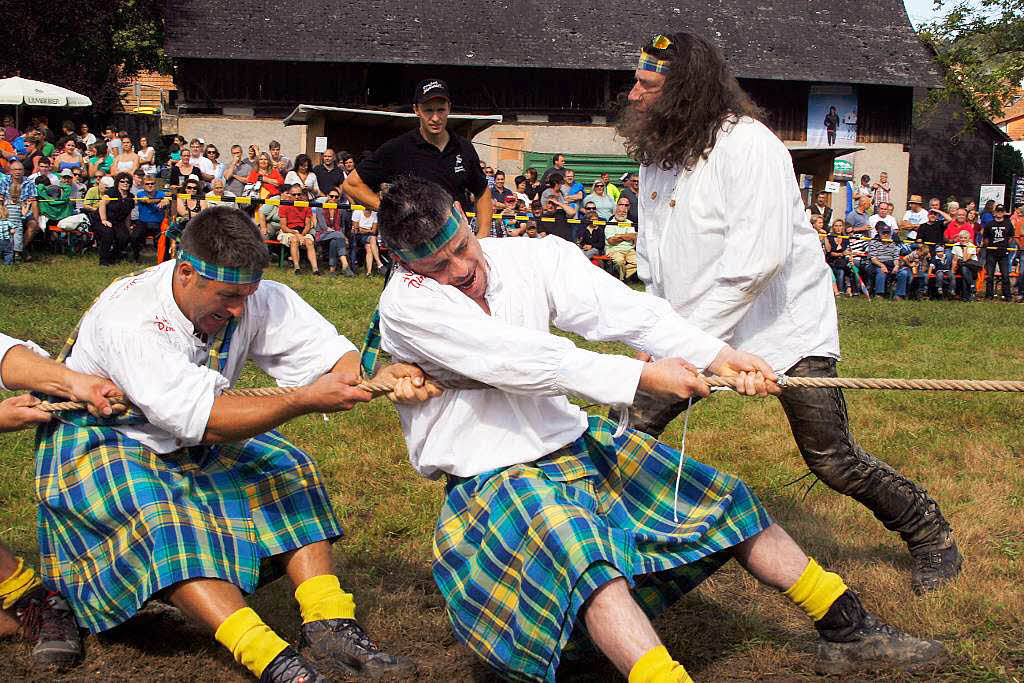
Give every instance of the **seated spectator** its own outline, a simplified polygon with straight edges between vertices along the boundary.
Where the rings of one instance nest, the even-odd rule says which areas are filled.
[[[877,234],[879,221],[884,223],[889,227],[890,235],[898,237],[899,233],[899,226],[894,216],[891,215],[892,205],[887,202],[880,202],[876,205],[878,211],[867,220],[872,229],[868,237],[874,238]]]
[[[167,194],[157,188],[157,183],[154,176],[146,175],[143,181],[143,188],[136,193],[138,217],[134,224],[130,237],[130,245],[134,262],[140,262],[140,253],[147,237],[152,237],[155,244],[161,233],[161,228],[166,211],[170,204]],[[163,254],[158,254],[157,261],[162,262]]]
[[[86,178],[87,168],[76,168],[71,170],[72,200],[78,200],[83,199],[88,188]]]
[[[345,171],[339,166],[336,153],[332,148],[328,148],[321,154],[321,163],[313,167],[313,173],[316,175],[320,196],[342,185],[345,178]]]
[[[935,296],[947,299],[953,298],[953,279],[950,272],[950,266],[944,245],[940,243],[936,245],[934,253],[928,263],[927,273],[930,284],[929,289]]]
[[[274,169],[282,176],[293,168],[291,160],[281,154],[281,146],[278,141],[273,140],[268,144],[269,155]]]
[[[827,233],[825,229],[824,219],[823,215],[815,214],[810,215],[810,223],[813,229],[818,233],[819,237],[823,239]]]
[[[216,173],[216,169],[213,162],[206,153],[206,146],[203,140],[199,138],[193,138],[188,145],[189,155],[192,163],[196,168],[195,174],[200,180],[204,188],[212,181]]]
[[[613,201],[617,201],[621,190],[609,181],[609,172],[602,172],[600,175],[600,180],[605,186],[606,193],[611,197]]]
[[[108,175],[104,175],[102,171],[98,170],[94,176],[94,184],[88,188],[84,196],[84,200],[78,209],[90,220],[90,230],[95,233],[97,228],[100,224],[99,211],[99,206],[101,202],[101,198],[105,195],[106,190],[113,187],[113,178]]]
[[[959,208],[954,211],[954,220],[949,222],[942,236],[948,247],[958,242],[960,233],[964,231],[968,232],[969,238],[973,243],[975,237],[975,224],[968,219],[969,215],[966,209]]]
[[[898,269],[898,262],[900,254],[899,242],[893,239],[892,230],[888,223],[883,220],[878,222],[875,227],[877,233],[875,237],[868,241],[865,246],[863,262],[867,284],[874,280],[874,292],[878,297],[885,294],[887,281],[890,275],[895,276]]]
[[[493,180],[493,185],[490,189],[493,201],[493,207],[495,211],[501,212],[509,208],[515,209],[516,195],[510,189],[505,186],[505,172],[499,169],[494,173]]]
[[[317,176],[313,171],[313,166],[311,158],[305,154],[300,154],[295,158],[294,167],[286,173],[284,180],[284,186],[289,187],[295,184],[299,184],[303,189],[305,198],[311,200],[323,195],[319,186]]]
[[[2,116],[2,138],[8,142],[12,141],[19,136],[19,132],[14,125],[15,121],[13,116],[8,114]]]
[[[97,140],[95,135],[91,132],[88,124],[84,122],[79,125],[78,133],[76,135],[76,140],[86,147],[96,144]]]
[[[117,173],[124,173],[133,174],[140,167],[141,163],[139,156],[134,150],[133,145],[130,139],[127,135],[123,135],[120,140],[121,141],[120,152],[115,158],[115,169]]]
[[[59,183],[59,177],[52,169],[52,163],[50,159],[46,157],[41,157],[36,160],[36,171],[28,176],[31,181],[36,182],[40,177],[45,176],[50,180],[51,184],[55,185]]]
[[[217,147],[212,144],[206,144],[203,150],[203,156],[208,162],[208,166],[211,170],[212,177],[207,183],[212,186],[213,181],[217,179],[223,179],[225,168],[225,164],[219,161],[220,153]]]
[[[536,168],[530,167],[525,170],[526,182],[525,193],[532,204],[546,188],[538,178],[538,174]]]
[[[517,202],[522,202],[524,206],[529,206],[531,200],[526,192],[528,179],[525,176],[521,175],[515,178],[515,190]]]
[[[897,282],[894,294],[894,300],[911,296],[915,299],[920,299],[928,290],[928,274],[931,255],[928,245],[920,243],[908,254],[900,257],[900,269],[897,275]],[[910,292],[907,285],[912,281],[916,284],[916,291]]]
[[[315,211],[318,223],[316,233],[316,245],[326,245],[329,263],[329,273],[335,275],[340,261],[343,276],[354,276],[355,274],[350,267],[346,254],[347,248],[347,239],[345,235],[345,211],[340,205],[341,195],[340,184],[326,194],[326,202],[320,202],[329,205]]]
[[[305,245],[307,256],[314,275],[320,275],[315,247],[314,222],[312,211],[308,206],[303,207],[282,204],[279,209],[280,221],[280,230],[278,238],[282,245],[290,249],[293,271],[297,276],[300,272],[301,260],[300,246]],[[307,200],[304,186],[299,183],[293,183],[281,197],[294,202]]]
[[[609,220],[615,211],[616,202],[606,191],[606,184],[601,180],[596,180],[592,185],[591,192],[584,199],[584,204],[591,202],[597,207],[598,216],[603,220]]]
[[[831,231],[825,243],[826,249],[826,262],[832,271],[836,286],[839,292],[851,297],[855,286],[854,279],[849,260],[849,235],[847,231],[845,221],[838,219],[833,222]]]
[[[121,172],[114,177],[114,186],[105,192],[105,200],[100,202],[99,207],[100,224],[95,228],[99,254],[99,262],[101,266],[113,265],[122,258],[122,253],[130,239],[129,219],[135,204],[135,198],[131,193],[132,177],[129,173]]]
[[[931,253],[934,254],[937,246],[943,243],[944,239],[945,223],[939,210],[933,209],[929,209],[928,214],[928,221],[921,225],[917,231],[917,240],[927,245]]]
[[[967,212],[966,219],[970,227],[970,231],[972,234],[972,240],[975,245],[980,245],[982,238],[982,227],[980,222],[979,213],[973,209],[968,209]]]
[[[70,137],[64,139],[60,146],[61,152],[53,159],[58,173],[68,169],[82,168],[85,162],[83,156],[79,150],[74,139]]]
[[[962,295],[962,300],[969,302],[975,301],[977,276],[981,269],[981,265],[978,256],[978,250],[968,230],[960,230],[952,250],[953,257],[951,271],[954,276],[959,275],[961,279]]]
[[[621,197],[616,204],[612,218],[604,227],[605,244],[605,253],[617,269],[620,280],[626,281],[634,277],[636,273],[637,263],[636,243],[637,235],[635,228],[628,219],[629,203],[628,199]],[[585,206],[590,199],[584,201]]]
[[[220,201],[224,199],[232,199],[237,198],[235,194],[227,189],[223,177],[216,177],[211,183],[210,189],[206,196],[207,201],[211,206],[217,204],[222,203],[227,204],[235,208],[240,208],[238,204],[232,201]]]
[[[55,226],[62,220],[72,215],[74,208],[71,200],[71,169],[66,169],[66,175],[61,175],[59,183],[53,184],[48,176],[42,176],[36,179],[37,199],[39,203],[40,221],[40,228],[44,229],[49,225]]]
[[[183,232],[186,223],[193,217],[208,207],[202,188],[202,182],[197,175],[190,175],[184,181],[181,194],[174,200],[175,218],[173,229],[170,231],[173,239],[177,240],[177,236]],[[183,153],[189,152],[186,148]]]
[[[263,204],[256,213],[256,221],[261,234],[265,240],[277,240],[280,230],[280,218],[279,207],[276,205]]]
[[[350,258],[350,262],[354,270],[356,262],[357,251],[363,250],[365,254],[364,262],[367,276],[371,276],[374,265],[381,274],[385,271],[380,259],[376,235],[378,228],[376,211],[368,211],[363,208],[352,212],[352,236]]]
[[[942,210],[941,200],[937,197],[934,197],[929,200],[929,210],[930,212],[934,211],[938,217],[942,220],[943,223],[949,222],[952,218],[948,213]]]
[[[158,171],[156,164],[156,160],[155,149],[149,143],[147,138],[144,136],[139,138],[139,147],[137,151],[140,163],[140,167],[146,176],[156,176]]]
[[[179,150],[180,156],[179,160],[171,165],[171,169],[168,183],[170,187],[175,189],[182,188],[189,177],[194,177],[199,178],[200,171],[192,160],[191,151],[187,146]]]
[[[284,177],[275,169],[269,154],[265,152],[259,152],[256,166],[247,178],[247,184],[254,186],[253,192],[261,199],[279,195],[284,184]]]
[[[917,239],[919,228],[930,219],[928,213],[922,207],[922,200],[921,195],[912,195],[908,201],[908,207],[899,226],[906,231],[905,235],[908,240],[913,240]]]
[[[639,177],[637,173],[624,173],[621,179],[624,185],[619,197],[624,195],[631,201],[630,205],[629,220],[633,222],[639,230],[640,226],[639,221]]]
[[[581,228],[578,234],[578,241],[581,247],[588,257],[600,256],[605,254],[606,244],[605,227],[602,221],[599,226],[596,211],[596,206],[592,203],[584,203],[584,215],[581,221]]]

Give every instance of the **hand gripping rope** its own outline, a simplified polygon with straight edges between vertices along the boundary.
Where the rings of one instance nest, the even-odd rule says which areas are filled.
[[[779,373],[777,383],[784,390],[791,388],[826,388],[913,391],[1007,392],[1024,392],[1024,381],[932,379],[792,377]],[[298,391],[301,387],[290,388],[269,387],[265,388],[246,388],[226,390],[222,395],[233,396],[271,397],[284,395]],[[354,387],[366,391],[376,398],[390,395],[395,390],[395,383],[389,381],[363,380]],[[487,385],[470,379],[444,381],[428,380],[442,389],[453,390],[491,388]],[[72,401],[58,402],[42,402],[34,408],[47,412],[54,412],[85,409],[86,403]],[[735,378],[716,376],[703,378],[712,389],[734,389]],[[122,409],[128,406],[122,399],[113,403]]]

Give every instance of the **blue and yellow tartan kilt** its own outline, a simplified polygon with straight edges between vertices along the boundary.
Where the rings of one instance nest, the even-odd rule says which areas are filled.
[[[43,579],[65,595],[81,625],[93,632],[105,631],[131,618],[151,596],[180,581],[201,577],[227,580],[248,594],[261,584],[261,560],[319,541],[336,539],[342,532],[313,460],[274,431],[236,443],[188,448],[161,455],[107,426],[77,426],[55,420],[38,431],[36,462],[36,492],[39,503],[39,541]]]
[[[537,461],[488,472],[468,479],[451,478],[435,532],[433,573],[457,637],[503,676],[514,680],[553,681],[563,651],[582,645],[587,635],[577,623],[578,612],[595,589],[617,577],[627,578],[641,607],[653,617],[709,576],[731,557],[727,550],[773,524],[759,500],[741,480],[687,457],[683,460],[678,502],[678,522],[673,521],[673,497],[679,452],[633,429],[615,439],[613,423],[592,415],[588,429],[578,440]]]

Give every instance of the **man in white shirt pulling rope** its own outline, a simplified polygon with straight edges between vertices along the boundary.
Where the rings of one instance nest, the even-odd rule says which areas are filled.
[[[775,371],[796,377],[834,377],[839,356],[837,313],[828,270],[822,257],[818,238],[805,217],[790,154],[772,131],[756,119],[761,114],[729,71],[719,50],[706,39],[687,32],[656,37],[643,47],[629,104],[617,124],[628,151],[641,165],[640,221],[644,228],[638,239],[638,274],[652,294],[664,298],[695,325],[738,348],[763,356]],[[843,393],[837,389],[788,390],[779,396],[801,453],[813,473],[829,487],[862,503],[889,529],[902,535],[914,560],[910,585],[917,594],[936,588],[958,575],[962,561],[950,528],[933,499],[921,487],[860,447],[852,436]],[[684,402],[644,397],[632,406],[631,425],[656,437],[686,406]]]
[[[675,314],[665,300],[635,291],[589,262],[575,245],[561,240],[478,240],[451,196],[435,183],[403,176],[383,195],[379,214],[382,234],[401,264],[380,299],[379,348],[443,381],[459,374],[491,388],[447,390],[437,399],[398,408],[412,464],[424,477],[447,477],[446,495],[435,531],[433,572],[457,637],[501,674],[519,680],[553,681],[559,662],[592,641],[632,683],[691,680],[666,651],[649,620],[733,557],[762,582],[785,593],[813,619],[819,632],[818,668],[838,672],[867,667],[914,667],[942,656],[942,644],[911,637],[869,615],[838,575],[824,571],[777,525],[743,481],[687,457],[649,437],[586,414],[567,400],[569,394],[608,405],[630,405],[639,389],[674,401],[709,395],[697,369],[738,376],[738,392],[750,395],[779,391],[764,360],[732,348]],[[588,351],[549,331],[551,325],[593,340],[616,340],[663,359],[653,363]],[[372,330],[364,354],[363,370],[372,372],[375,338]]]

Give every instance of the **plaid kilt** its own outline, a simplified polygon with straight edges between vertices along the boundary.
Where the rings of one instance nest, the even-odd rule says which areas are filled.
[[[614,423],[591,415],[589,429],[574,442],[537,461],[496,470],[467,479],[451,478],[435,532],[433,573],[457,637],[501,674],[512,680],[553,681],[563,651],[589,642],[576,616],[586,600],[600,586],[621,575],[629,581],[639,604],[652,617],[704,580],[731,557],[725,551],[773,524],[759,500],[740,479],[685,457],[679,491],[678,523],[673,521],[673,497],[679,452],[641,433],[629,430],[619,438],[613,437]]]
[[[152,595],[182,580],[204,577],[227,580],[247,593],[257,589],[261,579],[261,560],[323,540],[332,540],[342,534],[318,471],[311,458],[273,431],[236,443],[193,447],[161,455],[107,426],[76,425],[55,420],[39,429],[36,458],[36,491],[39,502],[39,539],[42,574],[47,583],[64,594],[82,626],[93,632],[105,631],[131,618]]]

